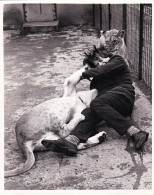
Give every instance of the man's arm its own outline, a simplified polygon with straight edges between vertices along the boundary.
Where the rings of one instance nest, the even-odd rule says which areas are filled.
[[[121,68],[125,65],[126,65],[126,64],[122,57],[120,56],[113,56],[105,65],[96,67],[97,68],[93,68],[82,73],[82,76],[85,78],[94,77],[103,76],[105,74],[110,72]]]

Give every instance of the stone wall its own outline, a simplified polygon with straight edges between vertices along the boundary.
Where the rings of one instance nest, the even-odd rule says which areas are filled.
[[[74,25],[93,24],[93,5],[91,4],[57,4],[57,18],[58,18],[60,22],[60,26]],[[5,4],[4,7],[4,11],[3,9],[4,14],[3,19],[4,17],[4,29],[11,28],[19,28],[21,27],[23,22],[24,22],[24,17],[23,4]]]

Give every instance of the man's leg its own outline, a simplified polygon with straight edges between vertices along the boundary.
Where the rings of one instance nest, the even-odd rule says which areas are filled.
[[[122,135],[127,134],[131,136],[136,148],[137,149],[141,149],[145,142],[147,141],[149,133],[148,135],[148,133],[144,131],[140,131],[139,129],[135,127],[130,119],[126,118],[126,116],[130,116],[132,112],[134,104],[125,97],[125,96],[108,92],[109,93],[102,94],[104,95],[98,97],[94,100],[91,103],[91,109],[96,118],[98,118],[98,120],[103,120],[105,121],[122,136]]]
[[[122,135],[126,133],[128,128],[131,127],[132,123],[132,121],[126,117],[131,115],[133,108],[134,105],[124,96],[122,95],[112,93],[108,92],[110,93],[106,93],[94,99],[91,103],[90,107],[92,112],[96,119],[94,120],[100,121],[104,120],[105,121],[122,136]]]

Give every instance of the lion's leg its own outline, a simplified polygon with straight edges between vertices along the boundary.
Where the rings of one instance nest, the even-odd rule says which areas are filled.
[[[72,96],[72,95],[76,95],[76,87],[77,83],[81,80],[82,74],[87,68],[87,65],[83,67],[72,74],[67,78],[65,79],[64,86],[64,90],[63,97]]]
[[[102,131],[103,132],[100,132],[94,136],[90,137],[87,141],[86,143],[81,143],[77,146],[78,150],[80,150],[88,148],[94,146],[103,142],[106,140],[106,132]]]
[[[54,130],[55,128],[58,132],[59,130],[59,136],[61,137],[65,137],[70,134],[71,131],[76,127],[79,122],[85,119],[85,116],[81,114],[76,114],[68,124],[67,124],[62,121],[59,122],[61,123],[58,123],[57,127],[54,127]]]

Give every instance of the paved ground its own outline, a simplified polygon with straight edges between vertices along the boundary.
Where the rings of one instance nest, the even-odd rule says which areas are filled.
[[[20,163],[25,161],[18,147],[15,136],[14,129],[16,121],[24,112],[36,105],[46,100],[54,97],[58,97],[62,94],[63,82],[66,77],[82,66],[82,62],[83,56],[81,55],[85,48],[97,43],[96,33],[90,27],[81,29],[76,27],[65,28],[58,33],[46,34],[30,35],[23,37],[19,37],[18,32],[10,31],[4,33],[5,39],[5,129],[5,170],[13,168]],[[145,146],[143,157],[134,150],[132,144],[127,141],[127,137],[120,137],[112,128],[104,127],[108,134],[108,140],[104,143],[95,147],[79,152],[77,157],[69,158],[56,157],[52,152],[36,153],[36,162],[32,169],[22,175],[5,179],[5,190],[56,190],[77,189],[88,190],[86,189],[101,190],[128,189],[152,189],[152,140],[151,142],[152,121],[151,104],[136,85],[136,101],[133,116],[136,123],[140,128],[150,133],[150,138]],[[78,86],[78,90],[88,89],[89,85],[89,81],[82,81]]]

